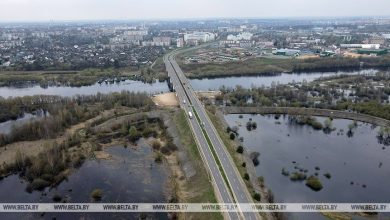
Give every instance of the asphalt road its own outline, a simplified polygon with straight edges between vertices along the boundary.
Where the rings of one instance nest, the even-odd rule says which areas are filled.
[[[192,112],[193,116],[189,121],[200,149],[203,160],[211,174],[211,178],[214,182],[215,186],[220,202],[227,203],[253,203],[253,202],[245,184],[234,163],[230,155],[219,136],[215,128],[207,115],[203,105],[196,96],[189,82],[183,73],[175,60],[175,52],[164,57],[164,61],[170,78],[180,102],[181,107],[186,111],[188,117],[188,112]],[[202,126],[208,135],[217,155],[227,179],[229,185],[233,193],[229,193],[229,188],[224,180],[220,170],[205,137],[202,132]],[[260,215],[257,213],[234,213],[230,212],[226,217],[232,219],[260,219]],[[200,119],[201,123],[198,122],[192,108],[196,110]]]

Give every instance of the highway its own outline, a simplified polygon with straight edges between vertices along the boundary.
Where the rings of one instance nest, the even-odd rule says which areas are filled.
[[[170,78],[179,100],[181,106],[186,112],[188,118],[188,112],[192,112],[193,117],[189,119],[190,125],[193,132],[204,163],[208,169],[212,180],[218,201],[222,203],[253,203],[251,196],[241,176],[230,155],[219,136],[214,126],[208,116],[203,105],[197,97],[188,80],[185,76],[175,60],[175,57],[178,52],[174,52],[164,56],[164,62]],[[239,212],[241,213],[228,212],[230,213],[225,213],[225,218],[232,219],[246,219],[250,220],[261,219],[258,213]],[[206,137],[203,132],[202,127],[206,133],[213,147],[217,158],[214,158],[213,153],[208,144]],[[218,165],[217,159],[220,162],[222,169],[226,176],[226,182]],[[195,110],[200,121],[197,120],[194,110]]]

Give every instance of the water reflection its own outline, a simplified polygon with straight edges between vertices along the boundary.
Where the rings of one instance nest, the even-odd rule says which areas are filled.
[[[17,175],[10,176],[0,181],[0,202],[52,202],[53,195],[58,194],[61,196],[61,202],[93,202],[89,194],[96,188],[102,189],[103,195],[101,202],[105,203],[116,202],[120,203],[127,202],[131,203],[136,202],[146,203],[151,202],[167,202],[167,196],[166,187],[168,172],[164,164],[155,164],[151,147],[146,144],[146,140],[141,139],[136,148],[119,146],[110,147],[105,149],[112,157],[110,160],[88,160],[65,181],[56,188],[42,192],[35,191],[30,194],[25,191],[26,185]],[[47,213],[43,215],[43,219],[51,219],[54,217],[61,219],[78,219],[82,218],[87,219],[139,219],[141,213]],[[31,214],[10,214],[0,213],[0,219],[35,219],[41,215],[39,213]],[[163,213],[149,213],[148,216],[157,219],[168,219],[167,215]]]
[[[225,117],[230,127],[237,126],[239,135],[243,138],[243,146],[250,151],[256,151],[260,153],[259,164],[256,168],[256,175],[264,177],[265,185],[271,189],[275,197],[276,202],[389,202],[390,190],[389,186],[390,154],[389,148],[379,143],[377,137],[379,128],[373,127],[369,124],[358,122],[358,126],[353,130],[353,136],[347,137],[348,126],[353,121],[341,119],[333,119],[332,126],[335,130],[326,134],[321,130],[316,130],[309,126],[290,123],[287,116],[277,119],[273,116],[245,115],[241,118],[237,115],[226,115]],[[282,174],[283,168],[290,173],[302,171],[308,176],[317,174],[323,186],[321,190],[317,192],[306,186],[304,181],[291,181],[289,177]],[[245,126],[251,117],[257,125],[256,129],[248,131]],[[299,215],[298,219],[311,219],[306,216]],[[317,116],[318,121],[324,122],[325,118]],[[326,173],[330,174],[331,178],[326,177]],[[297,218],[296,214],[292,219]]]
[[[113,84],[109,84],[103,83],[102,84],[96,83],[92,85],[88,86],[75,87],[63,86],[51,86],[44,88],[38,85],[32,85],[25,87],[0,87],[0,96],[5,98],[10,97],[15,97],[37,95],[54,95],[65,96],[86,95],[90,95],[98,93],[98,92],[103,93],[119,92],[124,90],[128,91],[139,92],[145,92],[150,94],[154,94],[169,91],[168,86],[166,82],[162,82],[156,81],[150,84],[139,81],[127,80]]]
[[[301,82],[305,80],[308,82],[310,82],[321,77],[325,77],[346,74],[350,75],[365,74],[374,74],[379,71],[370,69],[371,70],[366,70],[347,72],[328,72],[324,73],[320,72],[310,73],[291,73],[293,74],[282,73],[277,75],[267,76],[247,76],[227,77],[204,79],[194,79],[190,80],[192,87],[196,90],[206,91],[209,90],[218,90],[222,86],[234,88],[238,85],[242,86],[244,88],[259,87],[263,86],[268,87],[272,85],[272,83],[286,84],[294,82]]]

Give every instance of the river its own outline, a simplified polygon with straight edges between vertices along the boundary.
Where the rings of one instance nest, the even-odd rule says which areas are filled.
[[[269,87],[274,83],[282,84],[286,84],[294,82],[302,82],[304,79],[308,82],[324,77],[334,76],[346,74],[350,75],[367,74],[376,74],[377,70],[370,69],[368,70],[346,72],[341,71],[337,72],[330,72],[296,73],[283,73],[275,75],[267,76],[243,76],[227,77],[215,78],[193,79],[190,80],[192,87],[196,90],[204,91],[213,90],[219,90],[223,86],[227,87],[234,88],[238,85],[242,86],[243,88],[260,87],[262,86]]]
[[[0,87],[0,96],[5,98],[10,97],[17,97],[31,95],[39,95],[43,94],[48,95],[71,96],[78,95],[88,95],[95,94],[98,92],[102,93],[119,92],[123,90],[138,92],[145,92],[151,94],[156,94],[170,91],[166,82],[145,83],[140,81],[127,80],[111,84],[109,83],[95,84],[88,86],[75,87],[63,86],[51,86],[44,88],[38,85],[33,85],[21,87]],[[245,88],[250,88],[253,86],[264,86],[269,87],[274,83],[285,84],[295,82],[301,82],[305,80],[308,82],[324,77],[346,74],[352,75],[363,74],[374,74],[378,71],[372,69],[366,70],[347,72],[330,72],[324,73],[320,72],[310,73],[283,73],[271,76],[243,76],[197,79],[191,79],[190,82],[193,88],[200,91],[217,90],[223,86],[233,88],[239,85]]]
[[[27,85],[23,87],[0,87],[0,96],[5,98],[10,97],[15,97],[37,95],[52,95],[65,96],[86,95],[90,95],[98,93],[98,92],[103,93],[119,92],[124,90],[136,92],[145,92],[151,94],[156,94],[169,91],[168,86],[166,82],[162,82],[156,81],[153,83],[146,83],[139,81],[128,80],[115,83],[101,83],[103,84],[96,83],[92,85],[88,86],[75,87],[63,86],[51,86],[44,88],[38,85],[34,84],[29,86]]]

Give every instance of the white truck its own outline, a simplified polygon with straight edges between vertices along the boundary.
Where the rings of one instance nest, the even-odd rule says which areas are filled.
[[[190,110],[188,113],[189,118],[192,119],[193,117],[192,112]]]

